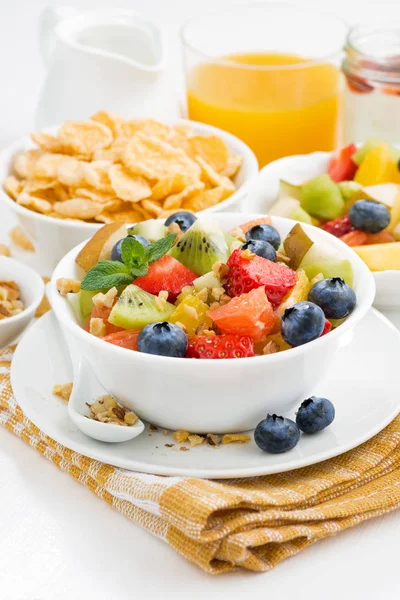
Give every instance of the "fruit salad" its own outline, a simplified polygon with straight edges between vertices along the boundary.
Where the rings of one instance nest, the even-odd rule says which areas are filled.
[[[115,223],[104,226],[89,240],[76,257],[76,262],[85,273],[81,282],[62,278],[57,280],[57,287],[77,308],[82,325],[90,333],[109,343],[134,351],[163,356],[197,359],[243,358],[279,352],[307,343],[327,334],[349,316],[356,306],[356,296],[352,286],[353,273],[350,261],[326,256],[314,244],[300,224],[296,224],[283,241],[268,216],[246,223],[226,233],[215,223],[181,210],[164,221],[150,220],[128,227]]]
[[[271,209],[271,214],[284,216],[321,227],[354,248],[359,255],[372,271],[400,270],[400,151],[379,140],[371,139],[358,149],[352,143],[331,156],[327,171],[300,185],[295,185],[281,180],[278,200]]]

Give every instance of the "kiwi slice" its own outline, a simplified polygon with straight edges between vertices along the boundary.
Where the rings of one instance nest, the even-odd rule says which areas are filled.
[[[328,174],[323,174],[307,182],[302,188],[300,201],[302,208],[312,216],[328,220],[335,219],[342,215],[344,208],[344,202],[338,185],[330,178]]]
[[[154,219],[150,219],[143,222],[138,223],[132,227],[128,228],[128,235],[140,235],[145,238],[152,242],[157,241],[167,235],[168,231],[163,222]]]
[[[156,297],[133,284],[129,284],[125,289],[112,309],[108,322],[125,329],[140,329],[153,322],[166,321],[176,307],[167,302],[161,310],[156,301]]]
[[[197,275],[203,275],[211,271],[214,263],[219,261],[224,262],[228,259],[229,253],[228,245],[224,234],[216,223],[200,219],[197,219],[172,249],[169,253]]]

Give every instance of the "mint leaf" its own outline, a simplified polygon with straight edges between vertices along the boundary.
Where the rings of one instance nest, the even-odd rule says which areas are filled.
[[[133,267],[131,270],[132,275],[136,277],[139,277],[144,276],[147,274],[148,270],[148,265],[146,264],[139,267]]]
[[[118,286],[124,284],[128,284],[132,282],[133,278],[126,265],[118,261],[108,261],[104,260],[99,262],[91,269],[87,272],[81,283],[81,289],[86,290],[94,290],[106,288],[109,289],[114,286]]]
[[[143,265],[147,263],[147,260],[145,248],[141,243],[132,237],[126,237],[123,241],[121,247],[121,254],[123,262],[129,269],[141,267]]]
[[[166,254],[174,244],[177,238],[177,234],[170,234],[165,237],[155,242],[144,248],[147,256],[148,263],[151,263],[157,260]]]

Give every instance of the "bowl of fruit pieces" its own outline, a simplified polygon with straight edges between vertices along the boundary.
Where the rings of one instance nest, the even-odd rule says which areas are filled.
[[[372,305],[375,289],[373,277],[364,262],[347,245],[323,230],[285,218],[227,213],[197,217],[191,213],[180,211],[163,220],[151,220],[131,226],[108,224],[86,242],[69,252],[58,265],[48,286],[49,300],[62,327],[77,343],[107,390],[142,418],[162,427],[207,433],[211,431],[225,433],[253,429],[267,412],[281,414],[309,395],[339,348],[351,339],[351,331]]]
[[[51,273],[58,262],[69,250],[95,233],[103,224],[112,222],[135,223],[152,218],[165,217],[181,208],[195,212],[216,212],[236,209],[240,200],[247,194],[251,183],[258,173],[257,159],[249,147],[233,135],[208,125],[182,120],[172,123],[163,123],[150,119],[127,120],[100,110],[86,121],[69,121],[48,131],[36,132],[16,142],[0,153],[0,200],[14,215],[33,243],[43,272]]]
[[[364,261],[373,273],[376,284],[375,306],[384,309],[398,309],[400,301],[400,150],[378,139],[372,139],[359,146],[351,144],[334,153],[318,152],[306,155],[292,156],[277,160],[262,169],[246,202],[246,210],[263,210],[272,215],[283,216],[318,226],[339,238],[353,249]]]

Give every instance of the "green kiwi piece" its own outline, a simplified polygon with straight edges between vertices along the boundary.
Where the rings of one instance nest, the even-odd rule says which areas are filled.
[[[134,284],[130,284],[125,288],[112,310],[109,318],[109,322],[125,329],[140,329],[153,322],[166,321],[173,311],[175,307],[167,301],[162,309],[159,308],[154,295],[150,294]]]
[[[330,220],[335,219],[342,215],[344,208],[344,202],[338,185],[332,181],[328,174],[323,174],[309,181],[302,187],[300,200],[302,208],[312,216],[323,219]]]
[[[213,222],[200,219],[197,219],[172,249],[169,253],[197,275],[203,275],[211,271],[214,263],[219,261],[224,262],[228,259],[229,253],[228,245],[224,234],[217,224]]]

